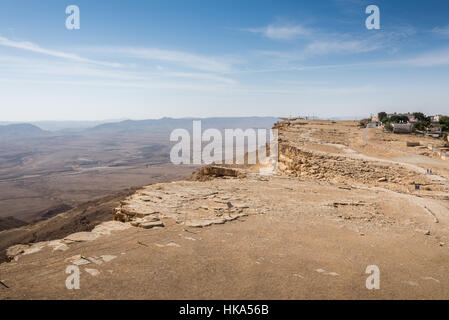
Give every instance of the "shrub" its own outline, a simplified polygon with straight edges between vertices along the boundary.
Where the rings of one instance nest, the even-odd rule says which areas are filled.
[[[441,117],[439,122],[441,126],[443,132],[444,131],[449,131],[449,118],[448,116],[444,116],[442,117]]]
[[[406,123],[409,121],[408,117],[404,115],[392,115],[388,120],[388,122],[393,123],[399,123],[403,122]]]
[[[388,119],[388,116],[386,112],[379,112],[378,114],[378,118],[380,122],[384,122],[385,119]]]
[[[371,122],[371,119],[361,119],[359,123],[360,127],[365,128],[366,128],[367,124]]]
[[[420,122],[421,123],[417,123],[414,127],[415,130],[424,131],[426,131],[427,127],[424,123]]]

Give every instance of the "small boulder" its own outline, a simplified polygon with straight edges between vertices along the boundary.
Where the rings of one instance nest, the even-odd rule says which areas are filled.
[[[139,227],[146,229],[150,229],[156,227],[164,227],[164,225],[162,221],[146,221],[148,222],[144,222],[140,223]]]

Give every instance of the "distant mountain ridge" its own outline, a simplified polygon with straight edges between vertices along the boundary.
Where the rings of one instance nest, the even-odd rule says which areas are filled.
[[[271,117],[231,117],[195,118],[169,118],[138,120],[125,120],[118,122],[112,122],[102,123],[93,127],[74,129],[63,129],[55,131],[50,131],[44,130],[35,124],[29,123],[16,123],[4,125],[0,125],[0,137],[5,141],[17,141],[25,139],[43,138],[68,137],[78,135],[87,137],[93,135],[110,136],[136,134],[167,134],[174,130],[179,128],[191,131],[193,126],[193,121],[200,120],[202,129],[214,128],[219,130],[230,129],[244,129],[252,128],[257,129],[261,128],[266,129],[272,128],[279,118]],[[52,126],[57,127],[57,123]]]
[[[16,138],[25,137],[42,136],[47,134],[50,132],[45,131],[34,125],[27,123],[21,123],[19,124],[0,125],[0,136],[5,137],[18,137]]]
[[[19,124],[26,123],[34,125],[45,131],[55,132],[62,131],[80,131],[97,126],[101,124],[108,123],[119,122],[127,119],[118,119],[112,120],[88,120],[84,121],[80,120],[52,120],[44,121],[46,120],[34,121],[21,122],[13,121],[0,121],[0,126],[5,125]]]
[[[140,131],[149,130],[161,132],[165,132],[173,130],[177,128],[191,129],[192,127],[193,121],[200,120],[203,128],[215,128],[219,129],[232,128],[239,128],[243,129],[250,128],[270,128],[280,119],[273,117],[216,117],[212,118],[166,118],[142,120],[127,120],[119,122],[102,124],[86,130],[87,131],[101,132],[114,131],[120,132],[127,131]]]

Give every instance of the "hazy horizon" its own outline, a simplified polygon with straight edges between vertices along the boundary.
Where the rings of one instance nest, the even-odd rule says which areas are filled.
[[[150,118],[135,119],[127,118],[120,119],[88,120],[35,120],[37,121],[29,120],[5,121],[0,121],[0,125],[19,124],[33,124],[37,125],[44,124],[55,124],[55,125],[59,124],[62,126],[65,124],[72,125],[81,124],[98,125],[108,123],[117,123],[125,121],[142,121],[172,119],[178,120],[203,119],[205,120],[210,119],[233,119],[256,118],[269,118],[278,119],[292,117],[292,118],[303,117],[313,120],[360,120],[364,117],[348,116],[340,116],[318,117],[311,115],[304,115],[276,116],[266,115],[268,116],[232,116],[228,117],[224,116],[212,117],[178,117],[180,118],[172,117]]]

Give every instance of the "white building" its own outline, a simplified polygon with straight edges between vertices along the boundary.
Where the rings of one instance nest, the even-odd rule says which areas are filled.
[[[442,116],[443,115],[435,115],[430,117],[432,122],[435,123],[439,123],[440,119]]]

